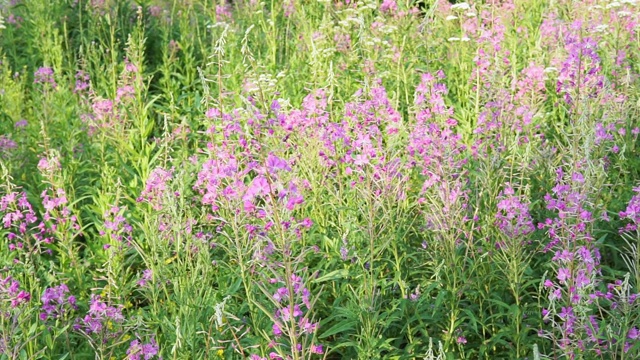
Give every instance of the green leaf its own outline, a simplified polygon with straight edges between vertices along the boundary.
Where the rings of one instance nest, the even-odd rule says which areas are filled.
[[[353,330],[354,325],[356,325],[358,321],[352,320],[350,321],[342,321],[336,324],[320,335],[319,338],[322,339],[336,334],[350,330]]]
[[[335,280],[347,278],[349,273],[347,269],[340,269],[328,273],[324,275],[319,277],[312,282],[316,283],[320,283],[328,281],[333,281]]]

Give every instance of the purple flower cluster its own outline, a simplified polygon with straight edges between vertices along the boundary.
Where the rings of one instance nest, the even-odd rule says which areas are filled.
[[[71,231],[79,232],[80,228],[76,216],[71,214],[71,210],[66,206],[68,202],[64,189],[46,189],[41,194],[44,210],[43,219],[36,225],[38,221],[32,206],[28,201],[25,193],[12,192],[2,197],[0,201],[0,214],[4,212],[3,221],[4,229],[10,229],[7,237],[9,241],[9,251],[26,249],[30,253],[34,247],[40,249],[40,244],[52,244],[57,236],[63,234],[67,237]]]
[[[276,111],[276,119],[278,126],[286,132],[298,133],[302,135],[318,135],[318,131],[325,131],[325,126],[329,121],[329,114],[327,110],[328,102],[327,95],[324,90],[321,89],[310,92],[303,100],[300,109],[294,109],[287,113],[280,111],[280,104],[275,100],[271,107]]]
[[[116,336],[120,333],[115,327],[116,324],[120,324],[124,322],[124,317],[122,314],[122,306],[110,306],[101,300],[99,295],[92,294],[89,303],[89,309],[87,314],[83,319],[77,319],[74,329],[78,330],[82,330],[90,335],[93,334],[108,335],[105,337],[112,337]]]
[[[54,90],[57,86],[56,82],[54,78],[54,72],[52,68],[48,67],[40,67],[34,74],[34,83],[39,84],[49,84]]]
[[[551,309],[543,309],[543,319],[552,322],[557,343],[562,352],[572,357],[585,350],[588,342],[593,342],[593,333],[598,324],[590,309],[593,304],[593,295],[598,284],[600,253],[590,232],[594,220],[588,199],[584,189],[585,177],[578,171],[565,175],[562,169],[557,169],[557,184],[553,189],[553,195],[548,193],[545,197],[547,209],[557,213],[557,217],[539,224],[539,228],[546,228],[551,240],[543,250],[555,252],[551,262],[555,270],[555,279],[545,279],[544,286],[548,290]],[[555,304],[563,304],[557,313],[558,319],[553,319]]]
[[[18,129],[23,129],[27,127],[28,125],[28,123],[26,119],[21,119],[15,123],[15,128]]]
[[[114,108],[112,100],[98,100],[96,99],[93,104],[93,110],[94,114],[98,120],[104,120],[108,118],[113,115],[113,108]]]
[[[76,80],[75,86],[74,93],[82,92],[86,90],[90,87],[90,79],[89,75],[85,72],[81,70],[77,72],[75,76]]]
[[[269,357],[262,357],[253,353],[250,357],[251,360],[282,360],[286,359],[279,355],[275,352],[270,352],[268,356]],[[309,354],[323,354],[324,350],[323,345],[311,345],[309,348]],[[289,357],[285,358],[289,360]]]
[[[239,172],[239,166],[238,161],[234,155],[228,151],[224,151],[224,149],[220,149],[215,159],[210,159],[204,162],[202,169],[198,174],[198,178],[194,187],[199,191],[202,196],[202,204],[211,206],[211,210],[215,212],[219,209],[219,202],[221,197],[231,201],[238,201],[242,193],[246,187]]]
[[[234,208],[233,204],[241,204],[245,212],[250,213],[257,211],[258,205],[264,203],[269,207],[272,199],[283,205],[289,212],[305,202],[300,190],[300,185],[308,185],[295,179],[285,180],[283,173],[291,172],[291,167],[286,160],[277,156],[273,153],[269,153],[263,165],[257,162],[247,160],[253,157],[248,152],[252,150],[241,141],[238,147],[227,144],[220,145],[216,158],[205,161],[199,174],[194,188],[202,194],[202,204],[210,205],[213,212],[217,212],[224,203],[226,208]],[[237,156],[231,152],[242,151]]]
[[[80,225],[78,224],[76,215],[72,215],[71,210],[67,205],[68,201],[64,189],[60,188],[44,190],[41,194],[43,206],[45,210],[43,217],[43,221],[39,225],[40,233],[36,236],[39,240],[48,244],[53,242],[56,234],[63,236],[68,236],[70,230],[80,232]]]
[[[118,242],[122,242],[124,240],[131,240],[131,233],[133,229],[128,223],[122,214],[122,209],[117,206],[113,206],[103,215],[104,221],[104,226],[106,231],[100,231],[100,235],[104,235],[108,234],[111,239]]]
[[[75,296],[69,294],[69,290],[66,284],[62,284],[56,287],[47,288],[41,298],[42,304],[42,311],[39,318],[43,321],[63,318],[72,310],[77,310],[76,300]]]
[[[140,360],[142,359],[147,360],[151,359],[159,353],[159,347],[157,343],[153,337],[148,343],[143,343],[138,339],[131,341],[129,348],[126,353],[127,355],[127,360]],[[161,357],[158,359],[162,359]]]
[[[414,104],[418,111],[416,115],[417,123],[426,123],[430,121],[435,117],[444,117],[447,119],[453,115],[453,109],[446,106],[445,102],[445,98],[448,93],[448,89],[444,83],[437,81],[443,81],[446,77],[443,71],[440,70],[434,74],[426,73],[421,76],[421,81],[416,88],[415,93]]]
[[[3,227],[10,230],[7,236],[9,243],[9,250],[23,249],[25,245],[24,241],[27,237],[26,235],[29,227],[37,221],[35,213],[24,192],[20,193],[12,192],[0,198],[0,213],[4,213],[3,219]]]
[[[623,352],[627,353],[633,345],[639,343],[638,324],[636,314],[637,310],[640,306],[640,294],[636,293],[631,293],[631,287],[629,286],[628,277],[624,280],[616,280],[612,283],[607,284],[606,288],[606,292],[596,291],[589,295],[591,301],[598,302],[600,307],[609,313],[613,317],[606,324],[606,330],[604,325],[600,326],[600,320],[596,315],[589,316],[589,324],[585,328],[589,343],[594,349],[595,353],[600,354],[619,343],[623,343]],[[630,315],[631,317],[625,318]]]
[[[529,98],[534,95],[538,95],[538,97],[544,99],[546,75],[544,72],[544,67],[531,62],[528,67],[524,68],[521,72],[522,76],[516,83],[515,88],[518,90],[515,96],[515,100],[526,102],[528,97]]]
[[[17,147],[17,143],[11,139],[11,138],[6,135],[0,135],[0,157],[2,157],[6,156],[9,152]]]
[[[447,91],[445,86],[435,81],[439,79],[444,79],[444,73],[438,72],[436,78],[430,74],[423,75],[421,84],[416,90],[417,115],[415,124],[411,126],[407,150],[411,161],[410,165],[421,175],[422,182],[418,203],[429,205],[425,213],[428,228],[446,231],[453,229],[460,229],[460,221],[466,221],[467,195],[464,164],[466,164],[465,152],[467,148],[462,142],[461,136],[454,131],[458,121],[451,118],[453,111],[445,105],[442,96]],[[434,212],[434,207],[440,210]]]
[[[528,204],[522,202],[522,196],[515,196],[515,192],[510,184],[506,184],[505,189],[500,192],[498,206],[497,204],[498,212],[496,215],[496,224],[501,231],[508,237],[516,237],[526,235],[534,231],[535,227],[529,212]]]
[[[293,296],[298,297],[307,309],[310,308],[309,290],[304,285],[301,277],[294,274],[291,277],[291,281],[293,288]],[[299,303],[291,309],[288,307],[283,307],[276,311],[276,317],[280,319],[284,322],[289,322],[292,317],[302,320],[303,313],[300,308]],[[278,303],[286,303],[290,296],[288,287],[279,287],[273,295],[273,299]],[[314,333],[317,327],[317,323],[313,324],[306,321],[299,323],[305,326],[300,326],[301,332],[310,334]],[[274,335],[278,336],[282,336],[281,327],[274,323]]]
[[[571,245],[585,243],[590,243],[593,239],[589,231],[589,226],[594,220],[592,215],[592,211],[588,209],[588,200],[586,195],[582,191],[577,190],[585,180],[583,175],[579,172],[573,172],[569,182],[563,180],[564,173],[562,169],[557,170],[558,181],[557,185],[552,189],[552,194],[545,195],[546,209],[557,212],[558,217],[554,219],[546,219],[545,222],[538,225],[539,228],[547,228],[548,234],[551,240],[546,246],[544,250],[548,251],[556,246]]]
[[[173,169],[167,170],[160,168],[155,168],[150,174],[147,180],[145,187],[137,201],[146,201],[150,203],[155,210],[161,210],[163,207],[165,194],[167,191],[167,183],[173,178]]]
[[[631,221],[631,223],[627,224],[624,228],[619,231],[623,232],[627,232],[634,231],[638,230],[638,226],[640,223],[640,187],[636,187],[632,189],[637,193],[630,200],[625,210],[619,213],[620,218]]]
[[[137,285],[141,287],[145,287],[151,280],[152,282],[153,275],[153,271],[150,269],[145,269],[141,278],[138,280]]]
[[[565,37],[565,49],[568,53],[567,57],[562,63],[558,74],[557,85],[557,92],[563,95],[566,102],[571,105],[580,100],[580,97],[587,95],[593,97],[597,96],[603,88],[604,78],[601,74],[601,60],[597,52],[598,48],[598,44],[593,38],[580,36],[579,32],[582,27],[582,23],[578,21],[571,25],[571,31]]]
[[[307,312],[312,308],[309,290],[304,286],[303,279],[299,276],[292,274],[289,281],[279,281],[286,285],[279,288],[273,293],[272,298],[277,306],[275,313],[275,321],[271,328],[276,339],[286,336],[290,339],[293,338],[299,339],[296,348],[291,348],[290,351],[303,351],[318,354],[322,353],[322,345],[310,345],[308,349],[303,350],[302,345],[307,337],[312,338],[318,328],[319,323],[311,321]],[[271,283],[277,283],[278,281],[274,279]]]
[[[31,298],[30,294],[24,290],[20,290],[20,283],[16,280],[9,276],[5,278],[0,278],[0,310],[8,311],[9,310],[5,307],[8,303],[11,309],[16,308],[20,306],[29,302]],[[10,314],[7,312],[2,312],[0,315],[7,316]]]
[[[116,94],[116,101],[117,103],[121,103],[132,100],[134,99],[136,94],[135,92],[135,88],[134,87],[130,85],[125,85],[127,86],[120,87],[117,89]]]
[[[444,79],[444,73],[440,71],[434,76],[428,73],[423,75],[421,83],[416,89],[416,97],[415,104],[418,108],[415,125],[411,129],[407,150],[412,159],[412,165],[418,168],[421,174],[426,177],[422,187],[422,192],[436,185],[441,184],[443,179],[449,175],[456,179],[460,178],[465,160],[459,158],[467,148],[462,143],[460,135],[454,132],[457,121],[451,118],[453,110],[445,105],[443,96],[447,91],[446,86],[435,81]],[[450,200],[457,198],[455,193]]]
[[[97,96],[91,88],[90,79],[86,73],[81,70],[76,73],[76,82],[74,92],[79,94],[81,100],[86,112],[80,116],[88,128],[89,135],[92,135],[99,131],[106,133],[111,137],[123,138],[126,137],[125,131],[128,120],[131,116],[133,102],[138,94],[136,90],[136,84],[140,84],[141,78],[138,68],[126,58],[124,69],[121,74],[116,91],[115,97],[105,97]]]
[[[57,171],[62,167],[59,160],[56,156],[50,158],[45,156],[40,159],[37,166],[39,171],[46,177],[50,177]]]
[[[380,6],[380,11],[384,13],[395,13],[397,10],[397,4],[395,0],[384,0]]]

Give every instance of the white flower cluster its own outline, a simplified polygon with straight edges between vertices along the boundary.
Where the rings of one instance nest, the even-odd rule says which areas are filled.
[[[451,6],[451,10],[458,11],[463,11],[470,10],[471,8],[469,4],[465,2],[460,3],[456,4],[455,4]]]
[[[454,37],[448,38],[449,43],[450,42],[454,42],[458,41],[465,42],[470,41],[470,38],[465,36],[461,37]]]

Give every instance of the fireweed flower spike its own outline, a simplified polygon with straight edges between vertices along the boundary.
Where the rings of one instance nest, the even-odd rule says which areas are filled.
[[[76,300],[75,296],[69,294],[69,288],[64,284],[58,285],[60,286],[45,289],[44,293],[41,298],[42,304],[42,311],[39,318],[43,321],[50,320],[54,320],[59,318],[63,318],[72,311],[77,310]]]
[[[148,343],[143,343],[139,340],[133,340],[130,344],[129,348],[126,353],[127,355],[127,360],[148,360],[152,359],[157,355],[159,351],[159,347],[154,337],[152,337]]]
[[[17,250],[29,252],[33,249],[31,248],[34,245],[29,243],[29,232],[36,232],[37,235],[39,231],[34,224],[38,221],[36,214],[32,206],[27,199],[26,193],[11,192],[0,199],[0,214],[4,213],[2,220],[3,227],[9,231],[7,235],[8,245],[8,250],[13,251]]]
[[[167,190],[167,183],[172,179],[173,169],[167,170],[160,168],[156,168],[151,173],[148,178],[144,189],[137,200],[138,202],[145,201],[151,204],[155,210],[162,210],[164,201],[163,197],[164,197]]]
[[[123,307],[121,306],[110,306],[101,300],[99,295],[92,294],[89,303],[89,309],[86,316],[76,322],[76,329],[83,329],[88,334],[101,334],[106,333],[107,337],[112,336],[116,333],[113,329],[113,323],[118,324],[122,323],[124,321],[124,317],[122,313]]]
[[[507,183],[507,187],[499,194],[498,211],[496,215],[496,224],[503,233],[510,237],[515,237],[528,234],[535,230],[532,219],[529,213],[528,205],[522,202],[520,197],[514,196],[515,193],[513,188]]]
[[[52,68],[48,67],[40,67],[34,74],[34,83],[39,84],[47,84],[51,86],[54,90],[57,86],[54,77],[54,72]]]
[[[297,339],[297,347],[293,347],[293,341],[289,349],[278,349],[285,353],[294,352],[312,354],[323,354],[323,349],[322,345],[316,344],[309,344],[309,340],[313,340],[320,323],[311,321],[309,317],[313,305],[311,301],[311,293],[304,285],[302,277],[292,273],[290,281],[279,281],[275,279],[275,284],[279,283],[285,285],[278,288],[272,293],[272,299],[276,307],[274,315],[274,322],[272,325],[272,333],[278,344],[285,339],[293,340],[293,338]]]
[[[636,194],[632,197],[627,206],[625,210],[620,212],[619,215],[621,219],[631,221],[620,232],[628,232],[637,231],[640,223],[640,186],[632,188]]]
[[[30,294],[24,290],[20,290],[20,283],[9,276],[5,278],[0,278],[0,311],[7,311],[0,314],[2,316],[9,316],[9,309],[15,309],[27,303],[31,300]],[[10,306],[7,309],[6,305]]]

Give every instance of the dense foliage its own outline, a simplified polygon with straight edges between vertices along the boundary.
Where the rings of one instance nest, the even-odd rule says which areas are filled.
[[[640,359],[640,141],[640,5],[634,0],[489,0],[451,5],[448,1],[346,0],[0,0],[0,359],[578,359]]]

